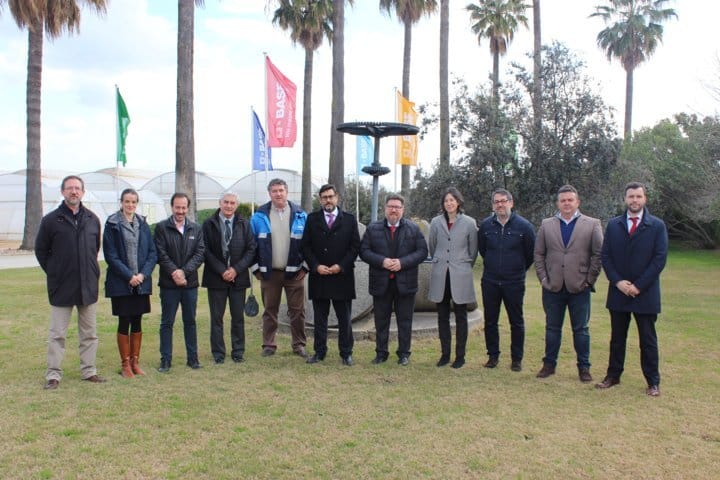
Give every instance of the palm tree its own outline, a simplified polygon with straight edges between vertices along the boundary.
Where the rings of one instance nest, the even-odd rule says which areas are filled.
[[[344,25],[345,19],[344,15],[345,3],[354,4],[353,0],[333,0],[332,23],[332,54],[333,58],[332,81],[331,120],[329,170],[329,182],[335,186],[340,198],[344,198],[345,191],[344,166],[344,135],[336,130],[337,125],[344,121]]]
[[[205,0],[178,0],[177,74],[176,123],[176,150],[175,191],[187,193],[191,200],[188,214],[191,219],[196,219],[197,205],[194,136],[193,76],[194,28],[194,7],[203,5]]]
[[[440,5],[440,45],[439,60],[440,64],[439,68],[440,102],[440,116],[439,120],[440,130],[440,167],[449,167],[450,151],[449,110],[449,88],[448,84],[449,70],[449,0],[441,0]]]
[[[675,9],[662,7],[669,0],[608,0],[609,5],[596,6],[595,11],[590,17],[600,17],[607,23],[614,22],[597,35],[597,44],[606,52],[609,62],[613,58],[618,58],[626,72],[626,82],[624,138],[627,142],[631,138],[632,125],[633,74],[635,68],[649,57],[657,47],[658,43],[662,41],[663,29],[661,22],[677,16]]]
[[[279,0],[279,7],[274,11],[273,23],[290,32],[291,41],[295,44],[299,43],[305,51],[303,106],[303,137],[301,205],[304,210],[308,211],[312,210],[311,159],[311,109],[312,87],[313,57],[314,51],[322,44],[323,36],[332,42],[332,28],[331,24],[333,4],[332,0]]]
[[[381,10],[385,10],[389,15],[394,12],[397,18],[404,26],[403,76],[402,77],[402,94],[406,99],[410,98],[409,84],[412,35],[412,25],[418,22],[423,15],[429,15],[435,12],[437,8],[437,4],[436,0],[380,0],[379,4]],[[401,169],[401,189],[403,194],[407,195],[409,191],[410,177],[410,166],[404,164]]]
[[[533,108],[533,142],[536,144],[533,152],[533,160],[536,164],[540,161],[540,157],[542,141],[542,88],[541,69],[542,65],[541,54],[542,47],[541,36],[541,25],[540,0],[532,0],[533,14],[533,98],[532,102]]]
[[[80,4],[75,0],[61,2],[46,0],[7,0],[9,9],[18,27],[28,31],[28,56],[26,98],[26,122],[27,150],[25,218],[23,238],[20,249],[33,249],[42,216],[41,165],[41,93],[42,77],[43,33],[51,40],[60,36],[65,32],[72,34],[79,31],[81,15]],[[107,0],[82,0],[81,3],[93,9],[100,15],[106,13]]]
[[[471,19],[474,23],[471,28],[478,37],[478,42],[481,43],[483,38],[487,38],[490,42],[489,46],[493,59],[492,86],[492,97],[496,106],[498,105],[499,75],[499,57],[506,54],[507,48],[514,38],[514,33],[520,25],[528,29],[528,20],[524,13],[527,7],[521,0],[485,0],[475,4],[467,5],[466,10],[470,12]]]

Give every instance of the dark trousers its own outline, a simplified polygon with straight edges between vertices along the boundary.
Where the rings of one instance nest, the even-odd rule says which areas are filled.
[[[543,362],[555,367],[560,349],[563,323],[566,309],[569,313],[573,335],[573,342],[577,359],[577,368],[590,368],[590,346],[589,323],[591,306],[590,299],[590,287],[579,293],[570,293],[564,286],[560,292],[552,292],[546,289],[542,289],[542,301],[546,316],[546,340],[545,355]]]
[[[436,304],[438,313],[438,328],[442,357],[449,358],[450,354],[452,337],[450,320],[451,284],[450,286],[449,271],[446,277],[444,296],[442,302]],[[468,333],[467,304],[453,304],[456,324],[456,358],[464,360]]]
[[[211,351],[214,359],[223,359],[226,355],[226,349],[224,339],[224,324],[223,319],[226,309],[226,305],[229,304],[231,321],[230,333],[232,358],[242,358],[245,350],[244,311],[244,306],[246,293],[246,289],[235,289],[229,286],[224,288],[207,288],[211,327],[210,336]]]
[[[197,341],[196,312],[198,288],[164,288],[160,287],[161,311],[160,340],[160,353],[162,359],[172,360],[173,342],[173,328],[178,307],[182,306],[182,315],[185,343],[188,361],[197,359],[198,355]]]
[[[498,329],[501,303],[504,304],[510,325],[511,335],[511,360],[516,361],[522,361],[524,354],[524,347],[525,329],[523,311],[523,305],[525,289],[525,282],[500,284],[483,280],[481,284],[484,315],[484,334],[488,357],[497,358],[500,354],[499,327]]]
[[[387,358],[389,354],[388,346],[391,315],[394,309],[398,331],[398,349],[396,353],[399,357],[410,356],[412,323],[415,298],[415,294],[399,295],[395,280],[390,280],[387,290],[381,295],[373,295],[374,320],[376,332],[376,352],[378,356]]]
[[[655,323],[657,319],[657,314],[643,314],[633,313],[637,324],[641,356],[641,368],[648,385],[660,385],[658,344]],[[619,379],[623,372],[625,359],[627,335],[631,318],[631,312],[623,312],[610,310],[611,320],[611,335],[609,361],[607,376],[613,378]]]
[[[345,300],[316,299],[312,300],[314,313],[314,349],[315,353],[319,358],[324,359],[327,353],[328,321],[331,301],[338,320],[338,344],[340,355],[343,359],[351,356],[354,343],[351,320],[351,312],[352,300]]]

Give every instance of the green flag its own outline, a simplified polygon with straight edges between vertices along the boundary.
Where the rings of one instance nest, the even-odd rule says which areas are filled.
[[[126,158],[125,145],[128,132],[128,126],[130,122],[130,118],[124,101],[116,85],[117,109],[117,162],[122,164],[124,167],[126,164]]]

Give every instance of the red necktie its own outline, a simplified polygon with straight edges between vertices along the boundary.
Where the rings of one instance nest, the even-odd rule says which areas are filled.
[[[629,235],[632,236],[636,230],[637,228],[639,218],[637,217],[631,217],[630,220],[632,223],[632,224],[629,230]]]
[[[389,226],[391,233],[391,239],[394,239],[394,234],[397,227],[394,225]]]

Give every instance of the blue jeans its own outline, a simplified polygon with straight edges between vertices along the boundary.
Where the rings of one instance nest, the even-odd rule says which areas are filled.
[[[160,288],[161,309],[160,342],[161,359],[172,360],[173,340],[173,328],[178,307],[182,306],[182,314],[184,337],[188,361],[198,359],[196,317],[196,311],[198,292],[198,288],[164,288]]]
[[[589,322],[591,305],[590,300],[590,287],[579,293],[569,293],[564,286],[561,291],[555,293],[545,289],[542,292],[543,305],[546,316],[546,347],[543,362],[556,367],[562,336],[562,329],[566,308],[569,312],[573,335],[573,341],[577,359],[577,368],[589,368],[590,339],[588,326]]]

